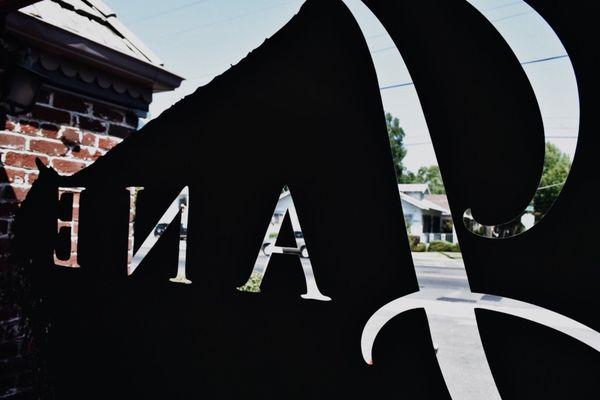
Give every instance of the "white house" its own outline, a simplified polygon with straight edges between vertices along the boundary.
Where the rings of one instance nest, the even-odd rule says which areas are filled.
[[[456,243],[456,237],[448,205],[446,196],[431,194],[427,184],[399,184],[398,188],[400,195],[406,226],[410,235],[418,236],[423,243],[428,243],[434,240],[444,240],[449,242]],[[281,194],[275,210],[274,217],[270,226],[273,227],[281,223],[286,209],[294,206],[289,192],[286,191]]]
[[[409,233],[412,235],[420,237],[421,242],[428,243],[435,240],[443,240],[454,243],[456,242],[456,236],[453,225],[451,214],[447,203],[447,199],[445,195],[432,195],[427,184],[399,184],[398,188],[400,195],[406,225]]]

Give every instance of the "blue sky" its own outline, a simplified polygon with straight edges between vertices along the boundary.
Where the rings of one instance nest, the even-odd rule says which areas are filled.
[[[299,9],[304,0],[172,0],[168,2],[153,0],[105,0],[117,14],[119,18],[163,60],[166,68],[187,78],[180,88],[173,92],[156,95],[152,105],[150,117],[155,117],[178,100],[225,71],[281,28]],[[579,115],[576,84],[568,57],[523,66],[531,81],[541,107],[547,138],[572,156],[575,150]],[[522,62],[567,54],[553,32],[538,14],[522,1],[508,0],[467,0],[482,12],[482,16],[493,23]],[[418,98],[414,86],[405,86],[381,91],[386,110],[397,116],[406,132],[407,156],[404,164],[412,171],[423,165],[437,164]],[[388,36],[358,0],[346,0],[357,18],[371,50],[381,86],[412,81],[399,53]]]

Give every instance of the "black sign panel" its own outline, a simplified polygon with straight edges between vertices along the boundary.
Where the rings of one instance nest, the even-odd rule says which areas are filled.
[[[22,207],[17,225],[21,262],[29,272],[40,301],[36,321],[56,398],[238,398],[291,399],[370,398],[451,399],[433,346],[425,310],[417,307],[390,320],[376,337],[370,366],[361,353],[361,337],[367,321],[383,305],[419,290],[407,238],[377,79],[369,50],[354,17],[341,1],[307,1],[295,18],[240,63],[167,110],[90,167],[68,178],[44,168]],[[465,1],[365,1],[389,32],[405,60],[415,84],[433,140],[454,217],[470,208],[484,224],[500,224],[525,209],[539,183],[544,154],[544,132],[535,95],[520,64],[494,27]],[[580,141],[570,179],[552,210],[534,229],[514,237],[494,241],[471,233],[455,218],[472,292],[513,298],[555,311],[600,330],[595,289],[600,276],[595,245],[596,206],[590,190],[597,180],[594,130],[598,65],[590,45],[597,36],[592,20],[596,6],[583,2],[529,2],[554,28],[567,50],[577,74],[581,106]],[[504,399],[595,398],[600,392],[597,379],[600,357],[593,348],[545,326],[501,313],[479,310],[476,320],[497,389]],[[305,261],[291,250],[272,255],[259,292],[238,290],[248,282],[283,187],[289,188],[310,256],[311,274],[323,298],[311,297]],[[56,266],[54,256],[70,258],[68,234],[57,235],[57,220],[71,220],[78,213],[77,268]],[[160,228],[157,223],[185,188],[185,211]],[[293,216],[284,222],[276,247],[287,248],[296,231]],[[135,255],[158,228],[161,235],[132,272]],[[74,208],[66,195],[58,202],[59,188],[79,188],[79,207]],[[177,281],[183,251],[186,282]],[[128,253],[130,228],[135,226],[135,243]],[[338,116],[351,115],[351,123],[340,125]]]

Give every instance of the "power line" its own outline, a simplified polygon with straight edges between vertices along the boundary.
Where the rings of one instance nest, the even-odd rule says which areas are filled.
[[[498,22],[514,18],[527,14],[531,13],[533,11],[529,10],[527,11],[518,13],[503,17],[494,20],[490,20],[490,22]]]
[[[300,1],[301,0],[291,0],[280,3],[266,7],[250,11],[229,17],[207,23],[198,25],[185,29],[165,35],[158,37],[160,38],[164,38],[176,36],[187,33],[192,31],[201,29],[217,25],[260,13],[282,6]]]
[[[539,187],[536,191],[542,190],[558,186],[564,185],[566,181],[564,181],[562,182],[545,186],[541,187]]]
[[[550,57],[534,60],[523,62],[522,61],[521,65],[526,65],[543,62],[548,61],[565,58],[569,56],[566,54],[562,55],[561,55]]]
[[[527,65],[531,64],[544,62],[551,61],[568,57],[568,55],[564,54],[566,55],[560,55],[549,57],[522,62],[519,64],[523,65]],[[380,87],[380,91],[381,91],[389,89],[414,85],[414,84],[411,80],[410,82],[406,82],[402,83],[388,85],[386,86]]]
[[[424,142],[409,143],[405,143],[402,145],[407,146],[412,146],[427,145],[432,144],[432,141],[426,141]],[[555,139],[559,138],[572,139],[578,139],[578,137],[576,136],[545,136],[545,139]]]
[[[485,12],[492,11],[498,9],[507,7],[512,6],[518,4],[526,4],[521,0],[517,1],[516,1],[509,3],[508,3],[493,7],[482,10],[481,12]]]
[[[405,143],[402,145],[407,146],[412,146],[425,145],[432,144],[432,142],[430,141],[425,141],[427,142],[410,143]]]
[[[530,9],[529,11],[527,11],[511,15],[497,19],[493,20],[490,20],[490,22],[497,22],[517,17],[523,15],[531,13]],[[375,54],[394,49],[397,47],[395,46],[389,46],[384,48],[378,49],[371,51],[371,54]],[[371,36],[371,38],[384,35],[386,33],[385,32],[378,35],[375,35]],[[483,10],[486,11],[488,10]]]
[[[388,34],[387,31],[382,32],[377,34],[375,34],[368,36],[366,36],[365,39],[371,39],[383,36]]]
[[[397,47],[395,46],[390,46],[388,47],[387,47],[375,50],[370,52],[372,54],[376,54],[385,51],[389,50],[394,49]]]
[[[189,8],[196,5],[205,3],[212,0],[200,0],[192,2],[186,4],[162,11],[163,12],[153,14],[133,20],[126,23],[130,25],[139,23],[147,20],[152,19],[166,15],[184,9]]]
[[[380,91],[381,91],[394,88],[409,86],[413,86],[415,84],[412,82],[404,82],[406,83],[401,83],[380,87]]]
[[[481,10],[479,11],[482,13],[499,9],[519,4],[522,5],[526,4],[523,0],[519,0],[510,3],[504,4],[497,6]],[[383,36],[389,34],[385,31],[377,34],[373,34],[365,37],[365,39],[371,39]]]

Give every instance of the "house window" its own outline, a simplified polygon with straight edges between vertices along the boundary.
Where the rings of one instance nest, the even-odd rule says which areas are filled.
[[[423,233],[429,233],[433,231],[431,231],[432,225],[431,216],[429,215],[423,215],[422,219],[423,223]]]
[[[429,232],[436,233],[440,233],[441,231],[441,218],[438,216],[432,216],[432,224],[431,231]]]
[[[441,220],[440,216],[424,215],[423,216],[423,233],[441,233]]]

